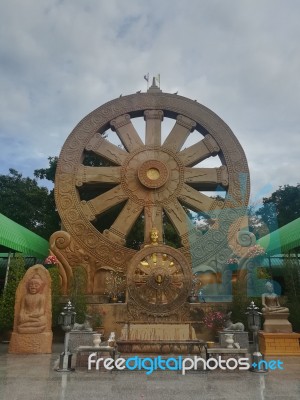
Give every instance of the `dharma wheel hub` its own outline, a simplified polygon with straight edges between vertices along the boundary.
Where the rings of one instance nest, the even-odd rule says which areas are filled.
[[[166,165],[162,162],[158,160],[148,160],[143,163],[140,167],[138,171],[138,177],[143,186],[147,187],[151,189],[160,187],[164,185],[167,181],[169,177],[169,171]]]

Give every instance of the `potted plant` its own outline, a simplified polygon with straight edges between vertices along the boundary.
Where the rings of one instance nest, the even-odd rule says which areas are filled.
[[[218,331],[222,330],[225,324],[226,320],[227,317],[225,312],[221,310],[210,310],[204,315],[203,320],[204,325],[209,329],[210,329],[213,334],[214,338],[216,336]]]
[[[236,270],[238,267],[238,262],[239,262],[237,258],[235,257],[231,257],[233,258],[229,258],[226,262],[226,266],[227,264],[228,269],[232,270]]]
[[[262,246],[258,245],[250,246],[247,252],[247,257],[249,258],[253,258],[260,259],[264,257],[266,253],[264,248]]]
[[[53,266],[57,266],[58,262],[58,260],[56,256],[54,255],[50,255],[45,259],[43,265],[44,263],[45,268],[47,268],[47,269],[52,267]]]
[[[124,293],[125,293],[125,284],[126,280],[125,277],[122,272],[118,271],[111,270],[109,275],[106,278],[106,292],[109,296],[110,300],[111,303],[115,303],[119,302],[119,294]]]
[[[122,291],[118,293],[117,299],[118,303],[125,303],[126,299],[125,292]]]
[[[91,321],[93,329],[93,331],[94,331],[103,335],[104,333],[104,327],[103,323],[104,317],[106,313],[105,310],[99,309],[94,308],[90,314],[91,316]]]

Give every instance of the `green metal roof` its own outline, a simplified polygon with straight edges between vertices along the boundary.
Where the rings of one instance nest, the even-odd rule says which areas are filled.
[[[6,217],[2,214],[0,214],[0,245],[6,246],[8,248],[22,253],[40,258],[46,258],[49,252],[49,244],[46,240],[22,226],[13,221]]]
[[[268,254],[273,254],[284,253],[289,251],[295,248],[300,247],[300,217],[275,231],[261,238],[256,242],[260,245],[265,249]]]

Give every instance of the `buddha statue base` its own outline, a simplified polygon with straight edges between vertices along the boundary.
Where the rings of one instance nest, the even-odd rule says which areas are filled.
[[[47,354],[52,353],[52,344],[53,334],[50,330],[50,332],[36,333],[21,333],[13,332],[11,338],[8,352],[14,354]]]
[[[259,343],[260,351],[266,356],[300,356],[300,334],[296,333],[266,333],[260,330],[259,335]]]
[[[263,317],[265,318],[265,321],[263,325],[263,331],[267,333],[291,333],[292,331],[292,326],[288,319],[289,314],[290,313],[287,312],[283,313],[263,313]]]

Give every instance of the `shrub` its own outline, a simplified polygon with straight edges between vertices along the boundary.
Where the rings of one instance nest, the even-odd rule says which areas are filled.
[[[85,315],[87,312],[87,306],[85,294],[86,290],[87,281],[87,277],[85,269],[82,266],[78,266],[73,269],[73,277],[70,288],[70,299],[75,309],[76,315],[76,323],[83,323],[85,319]]]
[[[48,269],[51,279],[51,283],[52,305],[52,327],[56,327],[58,324],[58,317],[60,313],[62,310],[62,306],[60,302],[61,292],[61,285],[59,271],[57,267],[52,267]]]
[[[5,331],[12,330],[14,322],[14,314],[15,296],[17,288],[19,283],[22,279],[26,271],[25,268],[25,261],[23,257],[19,255],[14,256],[16,257],[11,258],[8,273],[7,282],[6,286],[3,291],[0,302],[0,325],[1,331]]]
[[[300,269],[296,260],[289,259],[284,262],[285,271],[285,275],[287,298],[287,307],[289,308],[290,314],[289,319],[293,327],[294,331],[300,332]]]

